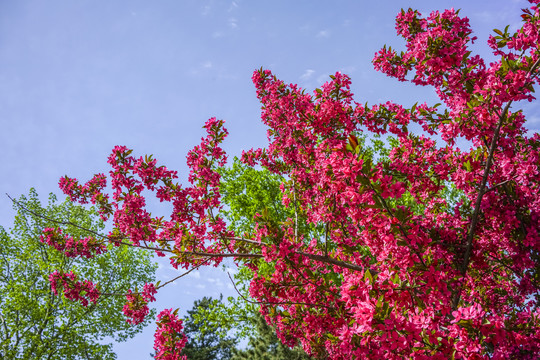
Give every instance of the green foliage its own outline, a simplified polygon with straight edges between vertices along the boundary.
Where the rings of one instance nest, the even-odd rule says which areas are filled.
[[[219,300],[206,297],[200,300],[196,300],[192,309],[188,311],[188,315],[184,320],[184,332],[188,338],[188,342],[182,351],[182,355],[186,355],[188,360],[227,360],[231,358],[234,349],[237,341],[227,335],[227,330],[220,326],[212,325],[216,323],[206,322],[207,316],[211,315],[210,309],[222,303],[222,297]]]
[[[195,301],[192,309],[188,310],[188,314],[184,321],[184,331],[188,338],[188,342],[181,355],[186,355],[188,360],[238,360],[242,359],[267,360],[302,360],[311,358],[298,346],[291,349],[281,343],[277,337],[274,329],[267,325],[263,317],[252,307],[244,307],[244,317],[240,319],[231,319],[226,323],[222,323],[215,318],[216,314],[223,314],[228,312],[224,309],[228,306],[222,302],[222,297],[215,299],[206,297]],[[252,330],[248,336],[242,336],[235,339],[228,335],[232,326],[248,323]],[[236,348],[239,338],[249,338],[248,346],[244,351]]]
[[[245,350],[236,350],[231,360],[306,360],[311,358],[298,346],[296,346],[292,349],[282,344],[280,340],[277,338],[275,330],[266,323],[264,319],[258,312],[252,315],[251,321],[255,323],[256,334],[250,336],[248,346]]]
[[[223,213],[230,229],[240,236],[250,237],[255,227],[255,215],[259,214],[259,222],[269,225],[285,222],[289,218],[294,218],[295,214],[294,209],[285,207],[282,202],[282,193],[279,186],[287,180],[282,177],[272,173],[265,169],[257,170],[242,163],[236,157],[231,166],[219,169],[222,180],[220,190],[223,202],[228,207]],[[210,313],[207,317],[207,322],[218,328],[235,331],[237,337],[244,338],[251,334],[255,331],[253,321],[248,321],[257,310],[257,306],[251,303],[247,303],[242,297],[237,298],[229,297],[227,305],[221,302],[210,305]],[[248,289],[249,282],[253,277],[252,271],[246,267],[239,267],[238,271],[234,276],[234,280],[237,285],[238,290],[244,298],[249,298]],[[264,267],[264,261],[255,259],[250,261],[259,262],[258,268]]]
[[[94,210],[74,205],[69,201],[58,203],[56,197],[51,194],[47,208],[42,206],[35,190],[31,189],[28,197],[22,196],[18,201],[22,206],[44,218],[32,216],[15,205],[17,212],[13,226],[9,231],[0,226],[0,359],[115,359],[111,344],[104,344],[105,337],[118,341],[124,341],[142,330],[149,320],[137,326],[128,325],[121,311],[125,301],[125,296],[102,296],[95,305],[83,306],[52,293],[47,276],[55,270],[66,272],[73,270],[82,279],[88,279],[99,284],[102,293],[124,294],[129,288],[142,288],[145,282],[153,282],[156,268],[149,253],[128,247],[110,247],[108,252],[92,259],[68,258],[53,248],[39,241],[42,228],[59,226],[45,218],[74,224],[98,232],[105,228]],[[64,232],[76,237],[84,237],[90,235],[75,226],[67,225]]]
[[[223,213],[231,228],[239,235],[246,234],[248,238],[253,231],[255,223],[253,219],[257,213],[263,216],[266,221],[273,222],[282,222],[286,221],[287,217],[294,217],[294,210],[286,208],[282,203],[282,194],[280,189],[280,185],[285,179],[266,170],[257,170],[241,163],[236,157],[231,167],[219,169],[222,180],[220,191],[223,197],[222,200],[229,208]]]

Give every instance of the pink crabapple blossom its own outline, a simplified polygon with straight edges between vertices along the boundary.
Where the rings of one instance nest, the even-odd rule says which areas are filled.
[[[249,166],[261,166],[287,179],[281,185],[284,205],[295,210],[296,217],[275,225],[257,214],[257,224],[249,234],[234,234],[223,220],[219,169],[228,159],[220,145],[227,135],[223,120],[211,119],[205,123],[206,137],[186,156],[190,171],[186,187],[177,182],[177,173],[159,165],[151,156],[135,158],[126,147],[116,146],[108,160],[111,169],[108,176],[99,174],[83,185],[68,177],[61,178],[60,187],[74,201],[96,204],[103,218],[112,220],[113,229],[106,238],[117,246],[140,246],[167,257],[175,268],[191,269],[208,263],[217,267],[225,256],[254,272],[248,291],[284,343],[293,346],[299,341],[308,354],[330,359],[368,358],[373,359],[534,359],[540,351],[540,181],[540,135],[527,133],[525,114],[516,107],[520,101],[533,101],[540,70],[540,16],[536,0],[530,0],[531,6],[523,11],[523,26],[514,33],[499,30],[487,41],[498,60],[488,64],[468,49],[474,40],[468,19],[452,9],[423,16],[417,11],[403,9],[396,18],[396,31],[407,42],[403,52],[384,47],[373,59],[375,69],[401,81],[434,88],[442,104],[416,104],[409,108],[390,102],[364,106],[354,100],[349,76],[338,72],[312,94],[278,79],[268,70],[255,71],[252,78],[262,109],[261,121],[268,127],[268,147],[242,152],[242,161]],[[178,359],[186,340],[176,313],[165,310],[158,315],[155,348],[159,359]],[[62,285],[66,298],[83,301],[98,299],[93,284],[78,282],[74,274],[53,273],[50,278],[54,292]],[[141,293],[129,292],[124,312],[132,323],[143,320],[159,286],[147,284]],[[86,243],[61,236],[60,230],[44,229],[44,241],[69,254],[85,255]],[[393,135],[387,158],[374,159],[358,139],[363,134]],[[155,217],[147,210],[146,193],[172,205],[170,218]],[[325,229],[316,236],[299,231],[298,222]],[[457,147],[457,139],[467,139],[471,149]],[[105,191],[108,177],[113,192],[110,198]]]

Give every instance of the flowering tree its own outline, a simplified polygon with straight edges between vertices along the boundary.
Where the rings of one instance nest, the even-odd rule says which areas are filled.
[[[292,345],[299,339],[307,353],[333,359],[370,358],[441,358],[483,359],[532,358],[540,352],[539,270],[540,258],[539,134],[528,135],[524,115],[515,105],[522,100],[532,101],[539,74],[540,16],[536,0],[529,0],[532,5],[522,13],[523,25],[516,33],[497,30],[488,42],[498,60],[488,64],[468,50],[468,44],[474,40],[467,20],[453,10],[432,13],[426,18],[410,9],[397,15],[396,30],[407,41],[404,53],[384,47],[373,60],[376,69],[396,79],[434,88],[444,105],[416,104],[409,108],[390,102],[369,106],[354,102],[348,76],[337,73],[311,96],[293,84],[287,85],[265,70],[256,71],[252,78],[263,107],[262,120],[268,127],[269,146],[244,152],[241,160],[250,167],[259,165],[284,179],[281,185],[282,201],[292,215],[280,222],[264,211],[255,215],[255,226],[242,232],[234,231],[224,222],[218,168],[225,165],[227,157],[219,145],[227,135],[223,120],[209,119],[204,126],[208,134],[188,155],[189,183],[186,187],[176,182],[177,175],[149,157],[135,158],[126,147],[115,147],[109,159],[112,199],[105,191],[107,175],[99,174],[84,185],[66,176],[59,184],[73,201],[96,203],[103,219],[111,219],[114,227],[105,239],[89,239],[68,249],[71,253],[104,252],[103,242],[154,249],[159,256],[168,256],[173,267],[189,270],[205,265],[216,266],[227,256],[254,273],[248,290],[268,322],[275,326],[281,340]],[[185,340],[175,314],[167,310],[159,316],[156,344],[159,358],[176,359]],[[134,324],[142,320],[159,285],[148,284],[142,291],[127,294],[126,314]],[[389,134],[395,137],[386,158],[377,158],[358,141],[359,134]],[[153,217],[145,208],[143,190],[153,192],[160,201],[172,203],[173,212],[168,219]],[[64,273],[52,277],[57,288],[73,289],[78,282]],[[64,246],[59,231],[46,230],[47,242]],[[468,151],[456,146],[456,139],[465,139],[472,145]],[[93,289],[87,281],[79,286]]]

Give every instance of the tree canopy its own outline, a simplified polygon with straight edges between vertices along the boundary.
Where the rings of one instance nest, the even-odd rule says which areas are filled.
[[[104,256],[94,259],[70,257],[40,241],[43,229],[69,223],[63,231],[76,238],[85,238],[89,233],[80,227],[96,232],[103,231],[104,225],[94,210],[75,205],[68,200],[60,204],[52,193],[47,206],[42,205],[36,192],[32,188],[28,196],[22,196],[13,207],[18,211],[11,229],[0,228],[0,359],[116,359],[111,343],[107,344],[105,340],[124,341],[132,337],[148,324],[150,318],[137,326],[129,325],[121,313],[125,300],[115,296],[103,296],[98,300],[85,306],[54,295],[49,280],[49,274],[55,271],[65,273],[76,271],[80,276],[100,284],[100,290],[104,293],[123,293],[132,288],[142,287],[145,283],[154,281],[156,267],[149,252],[139,249],[110,247]]]
[[[230,360],[238,340],[227,335],[227,329],[222,329],[218,326],[212,325],[205,327],[205,318],[208,314],[212,306],[221,302],[221,299],[215,299],[204,297],[195,301],[192,309],[187,311],[187,315],[184,319],[184,333],[187,337],[187,341],[186,345],[182,351],[182,355],[186,356],[188,360],[211,360],[215,359]]]
[[[258,360],[266,359],[285,360],[296,360],[309,359],[310,357],[298,347],[291,349],[283,344],[277,337],[274,329],[267,325],[263,317],[256,310],[249,313],[242,312],[245,316],[241,318],[235,317],[234,310],[227,309],[228,315],[232,315],[227,323],[215,321],[216,311],[224,310],[224,304],[221,297],[217,299],[205,297],[195,301],[192,309],[187,311],[188,315],[183,319],[184,327],[184,333],[188,339],[182,353],[189,360],[239,360],[243,359]],[[252,331],[247,335],[237,331],[235,337],[230,335],[233,329],[246,323],[250,323]],[[243,350],[240,342],[248,340],[247,347]]]
[[[247,348],[242,350],[235,349],[232,360],[309,360],[310,358],[298,345],[291,349],[283,344],[278,338],[274,329],[268,325],[263,317],[256,312],[250,320],[254,322],[256,331],[249,336],[249,340]]]

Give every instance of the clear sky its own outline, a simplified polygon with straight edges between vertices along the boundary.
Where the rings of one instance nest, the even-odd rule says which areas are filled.
[[[44,198],[50,191],[59,194],[57,179],[66,174],[85,181],[94,173],[108,171],[106,159],[114,145],[125,145],[134,149],[136,155],[152,154],[163,164],[186,175],[185,154],[204,135],[201,126],[210,116],[225,119],[230,135],[224,146],[231,156],[239,155],[242,149],[264,146],[266,142],[265,128],[259,122],[260,109],[251,80],[252,71],[263,66],[287,82],[297,83],[310,91],[327,80],[329,75],[339,71],[350,74],[356,101],[373,103],[390,100],[410,105],[418,101],[437,102],[432,90],[398,82],[374,71],[371,64],[372,56],[385,44],[401,49],[404,43],[394,35],[394,18],[401,7],[413,7],[427,15],[432,10],[454,7],[469,18],[478,40],[473,50],[489,57],[486,38],[493,28],[516,27],[520,21],[520,8],[528,6],[524,0],[457,1],[339,0],[334,1],[162,0],[99,1],[91,0],[0,0],[0,155],[2,159],[0,182],[0,224],[9,227],[15,214],[5,193],[18,197],[34,186]],[[215,270],[205,270],[178,281],[158,296],[157,308],[179,307],[182,313],[191,308],[193,301],[205,295],[233,294],[227,276]],[[118,359],[147,359],[153,345],[152,326],[145,333],[126,343],[117,345]],[[534,103],[526,107],[533,129],[540,121],[538,105]],[[158,273],[162,281],[174,275],[170,267],[162,266]]]

